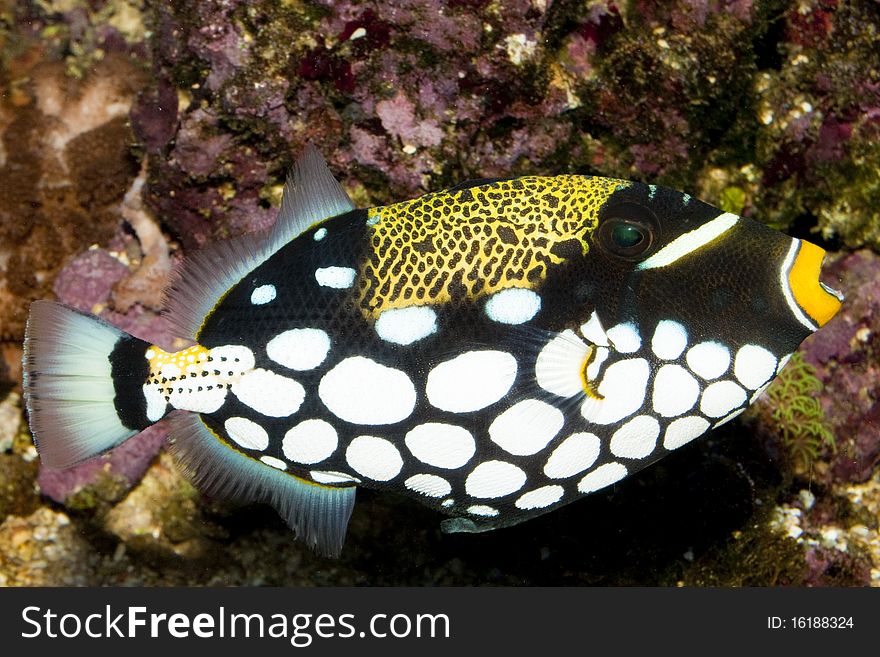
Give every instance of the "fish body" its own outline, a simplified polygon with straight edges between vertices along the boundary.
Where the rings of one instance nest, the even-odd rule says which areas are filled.
[[[449,516],[443,530],[476,532],[519,523],[615,483],[742,412],[766,388],[800,342],[837,312],[842,297],[818,281],[823,250],[669,189],[607,178],[574,175],[474,181],[397,204],[355,210],[315,151],[309,149],[298,163],[272,234],[221,244],[191,260],[171,293],[169,317],[194,346],[173,354],[53,302],[37,302],[32,308],[25,354],[25,387],[34,435],[45,463],[62,468],[111,448],[170,413],[172,441],[184,465],[206,489],[222,494],[237,494],[273,503],[301,538],[325,554],[339,554],[357,485],[407,494]]]

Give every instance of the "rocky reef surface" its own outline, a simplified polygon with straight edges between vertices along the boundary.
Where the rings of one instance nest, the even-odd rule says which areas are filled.
[[[458,584],[880,585],[880,258],[880,4],[874,0],[508,0],[391,0],[384,2],[309,0],[209,0],[192,4],[144,0],[0,0],[0,502],[0,585],[173,584],[253,585]],[[304,143],[317,145],[356,203],[364,206],[405,198],[471,178],[578,171],[670,185],[838,252],[826,275],[848,298],[840,315],[803,345],[798,358],[750,414],[602,493],[515,528],[477,536],[441,536],[438,516],[405,499],[360,491],[342,559],[326,561],[294,541],[272,510],[205,498],[185,481],[163,448],[166,435],[161,423],[107,456],[61,473],[41,468],[20,405],[20,346],[29,301],[53,297],[100,315],[136,335],[170,347],[174,344],[161,315],[162,292],[177,261],[205,243],[264,228],[274,220],[285,174]]]

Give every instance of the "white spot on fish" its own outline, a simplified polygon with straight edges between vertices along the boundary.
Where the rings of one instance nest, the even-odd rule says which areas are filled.
[[[324,330],[311,328],[290,329],[277,335],[267,343],[266,350],[268,357],[274,361],[290,369],[301,371],[313,369],[319,365],[326,359],[331,344],[329,336]]]
[[[437,315],[433,309],[423,306],[418,307],[396,308],[383,311],[375,323],[375,329],[380,338],[388,342],[403,345],[408,345],[429,336],[437,331]]]
[[[414,410],[416,399],[416,392],[412,382],[405,373],[360,356],[353,356],[342,361],[321,378],[318,390],[319,396],[328,409],[338,417],[351,423],[369,425],[391,424],[407,418]]]
[[[515,506],[520,509],[526,510],[544,508],[556,503],[561,499],[564,493],[563,487],[558,485],[549,485],[528,492],[519,497],[515,502]]]
[[[641,338],[635,325],[629,322],[625,322],[617,325],[607,331],[608,339],[616,350],[621,353],[633,353],[639,350],[641,346]]]
[[[345,456],[348,463],[355,471],[364,476],[377,481],[389,481],[399,474],[403,465],[402,457],[396,447],[389,441],[383,438],[365,435],[354,438],[346,450]]]
[[[647,457],[654,450],[660,430],[659,422],[652,416],[642,415],[634,418],[619,428],[612,436],[610,443],[610,451],[616,456],[624,458],[639,459]]]
[[[473,515],[481,516],[486,517],[493,517],[499,515],[499,511],[495,508],[484,505],[472,505],[467,508],[467,512]]]
[[[519,467],[507,462],[495,460],[491,460],[479,464],[468,476],[465,482],[465,491],[474,498],[498,498],[520,490],[526,482],[526,474]]]
[[[270,456],[261,456],[260,461],[267,465],[279,470],[285,471],[287,469],[287,465],[281,460],[277,458]]]
[[[316,241],[321,241],[326,237],[327,233],[327,228],[322,227],[314,232],[313,239]]]
[[[701,399],[700,408],[705,415],[715,418],[723,417],[746,401],[746,392],[738,385],[730,381],[721,381],[709,385],[705,390]]]
[[[338,436],[336,430],[326,421],[319,419],[308,419],[293,427],[286,432],[282,442],[282,449],[286,458],[293,462],[305,464],[313,464],[318,463],[331,456],[338,446]]]
[[[474,439],[470,432],[461,427],[445,423],[431,422],[416,426],[405,435],[405,445],[415,457],[424,463],[440,468],[453,469],[461,467],[470,461],[476,451],[476,447]]]
[[[730,366],[730,353],[727,347],[717,342],[710,341],[700,343],[689,349],[686,356],[686,361],[690,369],[699,376],[706,380],[713,380],[724,374]]]
[[[321,286],[339,289],[352,288],[356,275],[355,269],[347,267],[330,266],[332,267],[318,268],[315,272],[315,277],[317,281]]]
[[[658,358],[665,360],[674,360],[678,358],[687,346],[687,333],[684,327],[680,323],[669,320],[664,320],[659,322],[653,336],[651,345],[654,353]]]
[[[578,491],[582,493],[587,493],[602,489],[623,479],[627,474],[627,470],[625,466],[616,462],[612,462],[603,465],[583,477],[578,484]]]
[[[250,301],[254,305],[263,305],[273,301],[276,297],[277,292],[275,286],[270,284],[257,287],[253,290]]]
[[[345,473],[334,471],[310,471],[310,475],[315,482],[325,484],[332,484],[359,483],[360,480],[352,476]]]
[[[710,425],[708,421],[703,418],[695,416],[689,416],[675,420],[669,424],[664,434],[663,445],[667,450],[673,450],[678,448],[698,437],[708,430]]]
[[[417,474],[408,478],[404,483],[405,487],[409,489],[427,496],[437,498],[447,495],[451,492],[451,487],[450,483],[441,477],[430,474]]]
[[[564,417],[561,411],[546,402],[532,399],[527,399],[517,403],[499,415],[491,424],[488,430],[491,440],[510,454],[525,456],[534,454],[545,448],[561,429],[564,423]]]
[[[775,374],[778,363],[774,355],[766,349],[756,345],[747,344],[738,350],[734,362],[734,373],[737,379],[748,389],[755,390],[768,381]]]
[[[696,379],[684,368],[676,364],[667,364],[660,368],[654,380],[653,395],[653,407],[658,414],[664,417],[675,417],[688,411],[696,404],[700,393],[700,386]]]
[[[155,422],[162,418],[165,413],[167,406],[166,402],[159,386],[154,384],[144,384],[143,391],[146,402],[146,416],[150,421]]]
[[[643,405],[650,369],[647,360],[639,358],[619,361],[610,365],[598,387],[598,391],[604,398],[600,399],[587,398],[581,407],[581,413],[586,420],[605,425],[614,423],[636,412]]]
[[[260,426],[254,422],[246,418],[240,417],[232,417],[225,420],[224,427],[227,435],[240,446],[246,449],[263,451],[269,446],[269,438],[267,432]]]
[[[513,325],[525,323],[533,318],[541,308],[541,297],[531,290],[523,288],[509,288],[498,292],[492,295],[485,304],[485,311],[488,317],[494,321],[505,324]]]
[[[272,417],[286,417],[293,414],[299,409],[305,398],[305,389],[296,381],[264,369],[254,369],[244,375],[232,385],[232,391],[240,401],[261,414]]]
[[[559,444],[550,456],[545,465],[543,471],[546,476],[553,479],[560,479],[570,477],[585,471],[594,464],[600,452],[600,439],[592,433],[574,433]]]
[[[480,410],[500,400],[510,389],[516,377],[517,371],[517,360],[507,352],[486,350],[467,352],[452,359],[439,364],[431,370],[427,378],[426,389],[427,398],[432,405],[442,410],[458,413]]]

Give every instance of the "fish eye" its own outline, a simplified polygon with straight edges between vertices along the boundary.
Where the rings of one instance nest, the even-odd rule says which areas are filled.
[[[596,234],[595,241],[600,248],[610,254],[628,260],[640,260],[646,255],[659,236],[659,226],[652,212],[646,207],[633,203],[622,203],[609,208],[600,219]]]

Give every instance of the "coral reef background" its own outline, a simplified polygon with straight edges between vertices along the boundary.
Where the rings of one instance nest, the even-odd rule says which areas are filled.
[[[878,0],[386,0],[210,0],[194,3],[148,0],[0,0],[0,585],[195,584],[229,585],[452,584],[880,585],[880,19]],[[607,491],[524,525],[489,534],[441,536],[437,515],[403,499],[360,491],[342,560],[325,561],[295,542],[272,510],[204,498],[181,477],[163,448],[166,436],[161,424],[105,457],[61,473],[40,467],[21,407],[21,343],[29,301],[52,297],[102,316],[138,336],[165,345],[171,341],[160,312],[163,288],[176,261],[207,242],[264,228],[274,220],[285,175],[296,154],[308,141],[317,145],[358,206],[399,200],[470,178],[575,172],[630,178],[672,186],[836,251],[827,279],[848,296],[841,314],[802,347],[799,361],[751,413]]]

